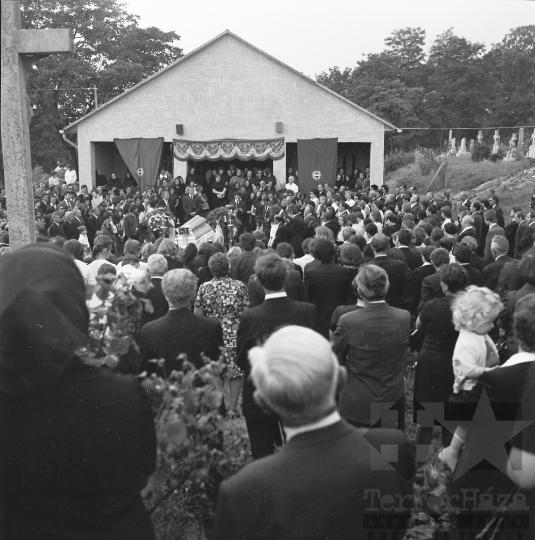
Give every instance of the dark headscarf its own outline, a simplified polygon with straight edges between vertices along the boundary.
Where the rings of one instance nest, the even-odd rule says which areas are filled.
[[[89,316],[85,301],[85,288],[82,276],[71,257],[62,250],[43,244],[34,244],[22,248],[0,259],[0,392],[14,395],[50,387],[65,370],[75,355],[75,350],[86,343],[88,335]]]

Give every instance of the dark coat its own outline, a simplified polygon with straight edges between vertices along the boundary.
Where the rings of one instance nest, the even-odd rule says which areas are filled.
[[[339,408],[341,416],[350,421],[370,425],[374,424],[374,415],[380,416],[380,412],[389,410],[392,404],[398,401],[399,422],[404,422],[404,398],[405,394],[404,375],[404,357],[410,334],[411,316],[409,312],[389,306],[385,301],[381,303],[366,304],[364,308],[344,315],[340,318],[335,333],[333,347],[341,364],[346,366],[348,371],[348,381],[340,395]]]
[[[495,205],[492,209],[496,212],[497,221],[498,225],[502,228],[504,228],[505,224],[504,214],[502,209],[499,205]]]
[[[296,257],[300,257],[303,256],[303,252],[301,246],[304,239],[305,229],[306,228],[305,223],[303,219],[299,214],[289,221],[287,226],[288,232],[288,241],[292,246]]]
[[[26,398],[7,419],[0,412],[0,482],[6,538],[26,540],[56,538],[76,538],[80,540],[94,540],[114,538],[126,538],[138,540],[152,540],[154,536],[151,523],[140,496],[140,490],[154,471],[156,464],[156,440],[151,408],[135,378],[112,374],[106,369],[90,367],[76,358],[49,393],[40,395],[38,400]],[[0,411],[5,411],[4,404],[0,404]]]
[[[421,292],[424,279],[429,276],[435,274],[435,267],[431,264],[426,264],[428,265],[423,265],[415,269],[412,274],[415,282],[415,290],[416,294],[414,300],[414,305],[418,308],[421,298]]]
[[[522,237],[517,245],[517,251],[520,259],[524,253],[533,248],[535,236],[535,221],[532,221],[526,228]]]
[[[365,518],[370,512],[369,490],[372,486],[380,493],[392,497],[410,495],[412,488],[410,479],[413,469],[411,450],[404,434],[396,430],[377,429],[366,432],[341,421],[324,428],[296,435],[278,453],[250,464],[220,486],[214,540],[256,540],[293,539],[313,540],[366,538]],[[397,470],[375,470],[371,463],[372,446],[380,449],[384,444],[397,448]],[[410,513],[403,509],[395,514],[399,517],[400,529],[390,529],[398,538],[403,538]]]
[[[412,271],[421,266],[422,266],[422,257],[420,253],[416,251],[414,251],[408,247],[401,247],[399,248],[395,248],[389,252],[389,257],[391,252],[399,252],[403,256],[406,263],[410,270]],[[398,258],[393,256],[392,258]]]
[[[310,302],[316,307],[319,318],[319,325],[318,332],[328,339],[329,333],[329,326],[330,320],[334,311],[338,306],[346,304],[351,290],[351,279],[347,270],[336,264],[332,263],[322,263],[313,266],[307,265],[304,271],[304,283],[308,296]]]
[[[491,252],[491,243],[494,236],[505,236],[504,229],[496,225],[490,225],[486,238],[485,245],[484,253],[484,257],[490,264],[493,260],[493,256]]]
[[[331,230],[333,232],[335,240],[337,240],[336,239],[341,227],[337,220],[333,220],[325,223],[324,226]]]
[[[88,219],[87,226],[87,231],[88,239],[92,248],[93,246],[94,239],[96,235],[96,232],[100,230],[102,224],[99,218],[92,213]]]
[[[64,229],[66,239],[69,240],[73,239],[78,240],[80,235],[80,234],[75,223],[73,219],[73,223],[69,223],[66,219],[63,225],[63,231]]]
[[[403,295],[405,284],[406,271],[407,267],[405,263],[399,260],[393,259],[385,255],[378,255],[373,260],[363,264],[372,264],[380,267],[386,271],[389,280],[390,286],[386,296],[386,301],[391,307],[402,308],[404,304],[403,301]]]
[[[434,298],[438,298],[444,296],[442,291],[441,284],[440,276],[436,273],[424,278],[422,285],[420,301],[417,310],[418,315],[425,304],[429,301]]]
[[[242,405],[243,415],[247,418],[258,420],[263,420],[269,417],[258,407],[253,398],[255,387],[249,376],[251,370],[248,355],[249,350],[269,337],[273,332],[282,327],[290,325],[302,326],[316,330],[317,326],[317,312],[313,305],[303,302],[298,302],[286,297],[265,300],[261,305],[243,312],[240,317],[240,322],[237,335],[237,351],[236,362],[238,366],[244,373],[243,401]]]
[[[468,285],[472,285],[481,286],[482,278],[482,274],[476,269],[470,266],[469,262],[468,264],[461,264],[462,267],[468,280]]]
[[[515,252],[515,248],[516,234],[518,227],[518,223],[514,219],[504,228],[505,236],[509,243],[509,249],[507,253],[509,257],[514,257]]]
[[[458,243],[460,243],[461,242],[463,238],[470,236],[476,239],[477,241],[477,235],[475,227],[471,226],[460,231],[458,238]]]
[[[514,257],[516,258],[520,258],[519,255],[518,246],[525,232],[528,227],[528,221],[524,219],[520,224],[519,222],[515,235],[515,246]]]
[[[482,273],[484,268],[489,264],[484,258],[479,256],[474,253],[473,253],[471,258],[470,261],[470,266]]]
[[[494,262],[485,267],[483,271],[482,278],[482,284],[483,286],[495,291],[498,285],[499,277],[502,270],[506,263],[513,261],[509,256],[505,255],[501,256]]]
[[[293,270],[290,270],[286,278],[284,288],[287,295],[290,299],[301,302],[307,302],[308,298],[306,292],[303,282],[297,271]],[[265,294],[264,290],[257,278],[256,275],[250,277],[247,285],[249,292],[250,302],[249,306],[250,308],[258,306],[264,302]]]
[[[202,201],[198,195],[194,195],[191,199],[189,195],[184,195],[182,198],[182,206],[184,214],[184,220],[188,221],[196,216],[190,215],[194,212],[196,215],[200,212],[202,205]]]
[[[156,320],[167,314],[169,306],[167,300],[162,291],[162,276],[158,277],[152,277],[151,282],[153,286],[145,295],[146,298],[151,301],[153,312],[151,313],[145,310],[143,311],[141,319],[140,326],[143,326],[148,323]]]
[[[244,251],[235,259],[232,262],[230,270],[230,277],[235,280],[239,280],[246,284],[247,284],[250,277],[255,273],[254,268],[257,257],[252,251]]]
[[[475,211],[471,215],[471,216],[474,220],[474,227],[476,232],[476,236],[475,237],[478,243],[478,247],[480,247],[482,243],[482,233],[484,222],[483,218],[480,212]]]
[[[48,234],[50,238],[58,236],[60,236],[64,238],[67,238],[62,224],[57,224],[53,222],[50,226],[48,230]]]
[[[150,373],[156,371],[155,365],[147,361],[151,359],[165,359],[165,368],[168,375],[171,371],[181,369],[182,361],[177,358],[179,354],[185,353],[189,361],[199,368],[204,365],[201,356],[201,352],[213,360],[220,357],[220,347],[224,346],[222,331],[219,321],[209,318],[194,315],[188,308],[171,310],[164,316],[143,326],[140,331],[139,343],[142,357],[140,372],[146,371]]]

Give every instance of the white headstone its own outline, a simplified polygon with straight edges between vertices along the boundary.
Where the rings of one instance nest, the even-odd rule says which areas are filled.
[[[535,159],[535,128],[534,130],[531,137],[531,143],[528,154],[529,157]]]
[[[470,142],[470,146],[469,148],[470,152],[473,152],[475,147],[475,143],[474,139],[471,139]]]
[[[511,148],[515,148],[516,146],[517,137],[516,133],[514,133],[511,138],[510,142],[510,146]]]
[[[461,141],[461,152],[464,153],[466,152],[466,138],[462,138]]]
[[[477,141],[478,139],[478,143],[480,146],[483,142],[483,130],[479,130],[478,132]]]
[[[456,151],[456,140],[455,138],[451,138],[450,140],[451,146],[451,151]]]
[[[499,152],[500,147],[500,143],[499,130],[495,130],[495,133],[493,137],[494,139],[494,143],[492,151],[492,154],[495,154]]]

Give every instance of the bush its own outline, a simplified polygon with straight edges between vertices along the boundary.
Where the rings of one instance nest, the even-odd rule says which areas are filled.
[[[403,187],[407,188],[416,184],[420,184],[422,175],[420,169],[416,163],[412,163],[403,167],[396,171],[390,174],[388,180],[394,183],[394,187]]]
[[[433,158],[426,158],[422,153],[417,153],[415,159],[417,165],[420,171],[423,176],[427,176],[431,171],[436,169],[437,165]]]
[[[43,182],[47,183],[49,176],[40,165],[37,165],[33,168],[32,173],[32,180],[33,184],[37,184],[41,182]]]
[[[415,162],[415,154],[411,152],[407,152],[401,151],[396,150],[395,152],[390,154],[385,158],[384,163],[384,169],[386,173],[395,171],[407,165],[409,165]]]
[[[490,160],[494,163],[495,163],[504,159],[504,154],[502,150],[500,148],[498,152],[493,154],[490,156]]]
[[[490,159],[491,154],[491,148],[489,145],[481,144],[477,144],[474,149],[471,157],[473,162],[479,162]]]

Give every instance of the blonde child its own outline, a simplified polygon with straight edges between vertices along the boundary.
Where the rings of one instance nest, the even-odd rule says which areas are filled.
[[[497,349],[488,334],[503,306],[498,295],[485,287],[471,286],[458,294],[452,303],[453,320],[455,327],[459,332],[453,355],[453,368],[455,379],[453,389],[455,395],[472,389],[482,373],[497,366],[499,362]],[[457,428],[449,447],[443,449],[438,456],[451,470],[455,469],[465,442],[466,427],[461,423]]]

